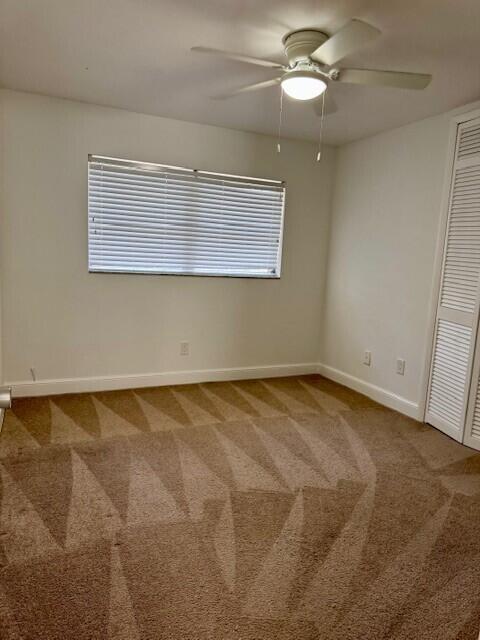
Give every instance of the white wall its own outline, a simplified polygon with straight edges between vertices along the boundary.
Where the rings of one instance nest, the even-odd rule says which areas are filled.
[[[32,366],[40,380],[157,373],[185,370],[265,366],[315,362],[318,352],[329,218],[330,191],[335,152],[328,149],[320,166],[315,163],[316,148],[310,143],[285,141],[279,156],[273,138],[5,90],[0,93],[4,111],[2,156],[4,160],[3,225],[0,268],[3,274],[4,378],[9,381],[29,381]],[[286,179],[287,195],[282,279],[268,280],[104,274],[87,273],[87,157],[90,153],[188,166],[209,170]],[[190,340],[191,356],[179,356],[179,342]]]
[[[325,373],[368,393],[377,386],[384,391],[376,397],[414,415],[422,398],[422,371],[429,332],[429,309],[450,118],[450,114],[428,119],[327,152],[320,166],[315,163],[315,145],[285,140],[279,156],[273,138],[16,92],[0,91],[0,107],[3,111],[0,161],[3,165],[1,198],[0,271],[3,281],[1,312],[4,382],[29,382],[31,366],[40,380],[145,375],[184,371],[273,367],[288,374],[281,366],[321,362]],[[279,281],[238,279],[99,274],[87,274],[86,159],[92,153],[192,166],[211,170],[286,179],[287,204],[282,277]],[[405,377],[395,374],[396,357],[406,359]],[[179,356],[179,342],[191,341],[191,356]],[[362,365],[364,349],[372,351],[372,367]]]
[[[344,146],[339,150],[332,211],[332,221],[329,245],[328,274],[323,316],[324,328],[320,361],[329,368],[325,372],[366,391],[373,391],[364,385],[375,385],[408,401],[397,403],[398,407],[415,415],[416,405],[422,402],[422,374],[429,331],[430,307],[435,254],[439,225],[450,120],[450,114],[445,114]],[[395,371],[397,356],[406,360],[405,376],[399,376]],[[372,351],[372,366],[362,364],[364,350]]]

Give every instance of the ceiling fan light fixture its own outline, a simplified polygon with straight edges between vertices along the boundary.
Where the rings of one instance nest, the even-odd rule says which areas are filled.
[[[313,99],[318,97],[326,90],[327,86],[326,82],[320,77],[318,73],[310,71],[299,71],[287,72],[281,79],[281,86],[287,95],[294,99],[304,101]]]

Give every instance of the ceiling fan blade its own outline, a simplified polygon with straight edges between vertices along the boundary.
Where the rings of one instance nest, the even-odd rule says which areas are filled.
[[[213,55],[254,65],[272,68],[285,69],[282,64],[272,61],[236,53],[219,50],[211,48],[198,46],[191,48],[191,52]]]
[[[319,62],[330,66],[359,49],[380,35],[381,31],[374,27],[362,21],[354,19],[314,51],[311,55],[313,59]]]
[[[336,103],[332,97],[330,93],[327,93],[325,97],[325,116],[335,113],[339,109]],[[322,96],[313,101],[313,109],[317,116],[321,117],[322,113]]]
[[[247,85],[228,93],[212,96],[212,99],[221,100],[230,98],[243,93],[254,91],[274,86],[279,84],[281,80],[281,76],[276,78],[252,84]]]
[[[415,89],[420,90],[426,88],[432,79],[432,75],[404,72],[398,72],[377,70],[359,69],[342,69],[337,80],[341,82],[375,86],[384,86],[407,89]]]

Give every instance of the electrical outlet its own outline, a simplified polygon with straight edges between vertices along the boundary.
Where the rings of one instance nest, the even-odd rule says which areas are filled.
[[[180,355],[183,356],[188,356],[189,354],[189,342],[185,341],[184,341],[180,343]]]
[[[396,362],[396,373],[403,376],[405,372],[405,361],[404,359],[398,358]]]
[[[371,365],[371,352],[368,350],[367,349],[364,353],[364,357],[363,362],[364,365],[369,366]]]

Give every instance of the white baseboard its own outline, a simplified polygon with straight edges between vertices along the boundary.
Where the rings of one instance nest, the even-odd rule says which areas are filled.
[[[158,373],[57,379],[9,382],[5,384],[11,387],[13,397],[26,397],[124,389],[205,382],[290,376],[317,373],[361,393],[386,406],[418,420],[423,420],[419,406],[415,403],[384,389],[324,364],[310,363],[301,363],[297,364],[273,365],[264,366],[197,370]]]
[[[400,412],[416,420],[423,421],[423,416],[419,405],[394,393],[327,365],[318,364],[317,372],[325,377],[365,395],[383,405]]]
[[[191,383],[290,376],[317,373],[319,366],[315,363],[294,364],[200,370],[114,376],[60,379],[49,379],[45,380],[9,382],[5,383],[12,388],[12,397],[26,397],[72,393],[101,391]]]

